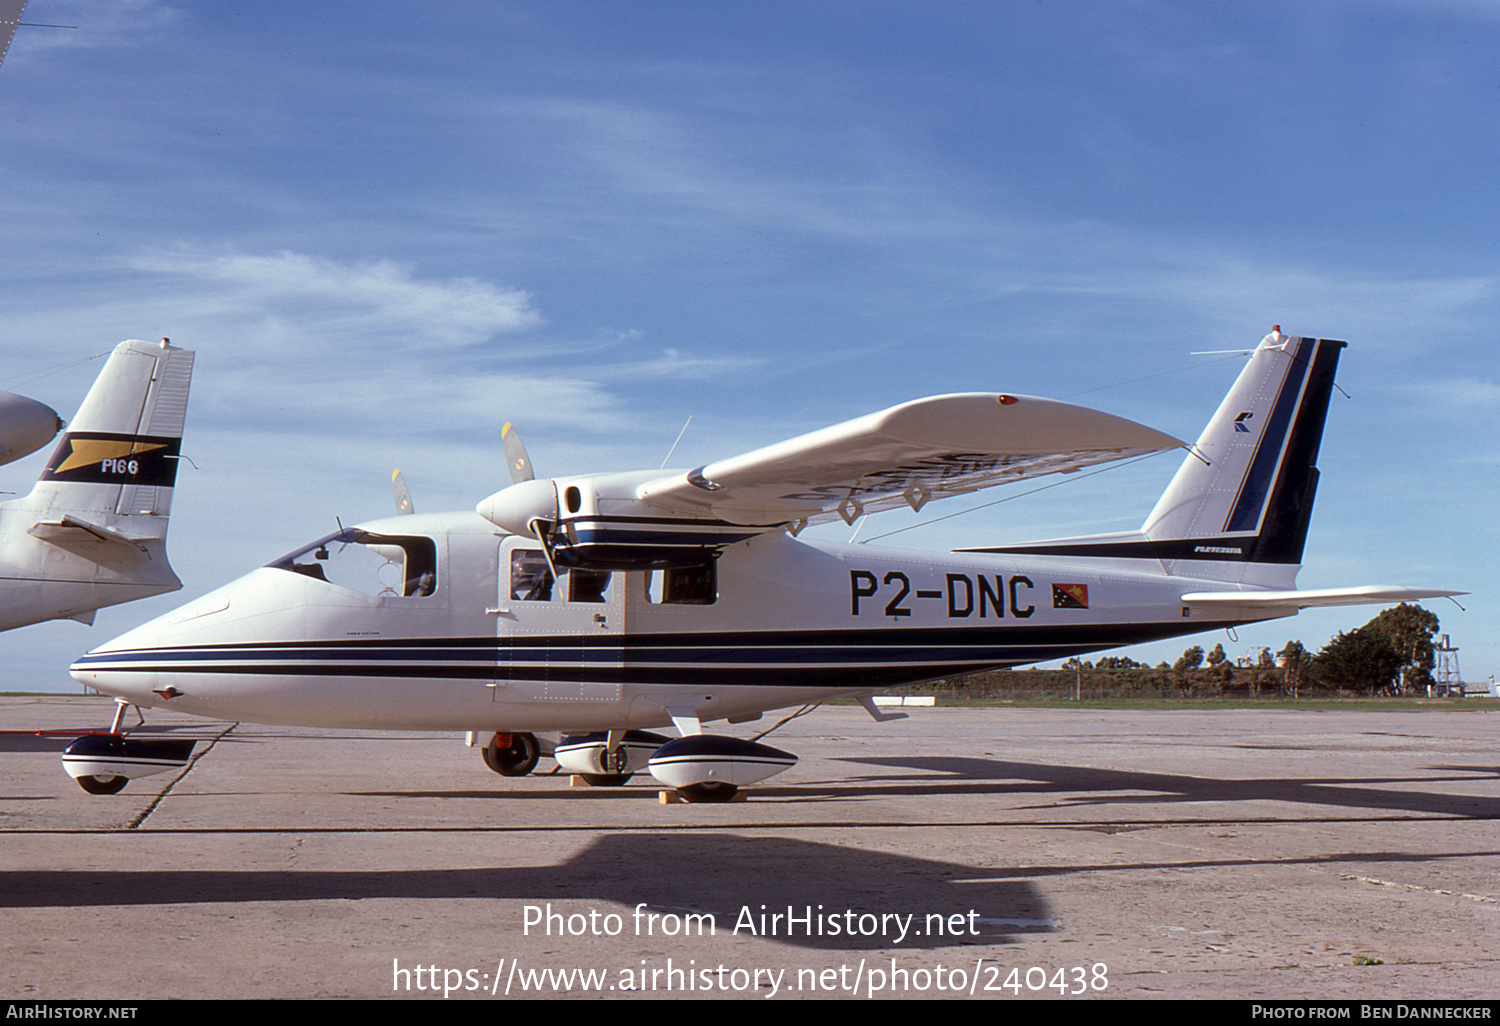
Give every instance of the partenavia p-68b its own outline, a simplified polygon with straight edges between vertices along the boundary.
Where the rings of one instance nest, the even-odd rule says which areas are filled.
[[[796,757],[755,741],[703,733],[705,721],[744,722],[769,711],[841,696],[858,696],[875,716],[872,691],[986,668],[1012,666],[1286,616],[1308,606],[1393,602],[1458,593],[1396,586],[1294,591],[1317,479],[1316,459],[1342,342],[1283,336],[1278,329],[1263,340],[1140,531],[940,554],[801,539],[803,526],[905,505],[915,510],[940,497],[1181,446],[1179,440],[1108,414],[1024,395],[973,393],[923,399],[699,468],[537,479],[513,430],[504,433],[515,482],[466,513],[395,516],[325,537],[78,658],[74,678],[124,702],[228,720],[311,726],[470,731],[488,738],[484,760],[502,775],[527,774],[543,753],[594,783],[620,783],[641,766],[691,800],[719,800],[794,763]],[[184,763],[188,753],[112,733],[78,741],[64,758],[68,770],[90,791],[117,791],[126,778]],[[539,741],[538,732],[561,732],[559,742]],[[649,733],[672,723],[680,737]]]

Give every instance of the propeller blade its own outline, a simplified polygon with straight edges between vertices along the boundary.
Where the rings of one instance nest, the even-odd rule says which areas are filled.
[[[414,513],[414,508],[411,496],[401,473],[398,468],[393,470],[392,481],[395,505],[399,515],[405,515]]]
[[[510,422],[506,422],[502,429],[502,439],[504,452],[512,482],[517,483],[533,480],[535,476],[530,459],[520,438],[519,433]]]

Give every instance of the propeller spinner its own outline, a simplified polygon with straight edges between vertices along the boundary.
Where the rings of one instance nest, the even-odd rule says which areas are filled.
[[[508,470],[513,484],[482,502],[477,509],[481,515],[514,534],[538,538],[534,523],[538,520],[551,521],[557,518],[556,488],[551,480],[536,480],[531,461],[518,431],[509,420],[502,427],[502,444]]]

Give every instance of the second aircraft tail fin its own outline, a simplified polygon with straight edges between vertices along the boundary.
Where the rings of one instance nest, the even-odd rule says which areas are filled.
[[[159,344],[128,340],[116,347],[58,444],[25,504],[40,513],[44,522],[62,523],[69,519],[140,540],[165,538],[184,426],[194,353],[163,341]]]

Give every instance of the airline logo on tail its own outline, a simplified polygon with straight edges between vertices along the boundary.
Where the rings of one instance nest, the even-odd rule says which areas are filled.
[[[58,445],[41,477],[44,481],[173,487],[175,480],[181,439],[177,438],[155,437],[98,432],[68,433]]]

